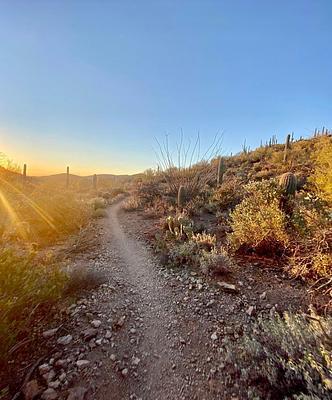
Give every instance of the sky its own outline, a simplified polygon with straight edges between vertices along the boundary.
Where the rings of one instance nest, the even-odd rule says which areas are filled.
[[[240,152],[244,140],[252,149],[275,134],[281,142],[288,132],[294,132],[295,137],[308,136],[317,127],[332,127],[332,0],[200,0],[152,0],[148,1],[56,0],[0,0],[0,150],[19,163],[27,163],[29,174],[63,173],[68,165],[76,174],[105,173],[135,173],[156,165],[156,139],[162,141],[166,134],[173,146],[182,132],[186,143],[192,142],[199,131],[202,145],[208,147],[217,133],[223,136],[222,149],[224,154]]]

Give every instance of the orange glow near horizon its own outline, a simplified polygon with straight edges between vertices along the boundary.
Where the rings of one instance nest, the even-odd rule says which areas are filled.
[[[117,154],[116,158],[113,153],[103,153],[84,148],[79,148],[79,141],[68,146],[63,143],[54,143],[54,138],[50,137],[42,142],[36,140],[33,133],[29,132],[21,132],[18,130],[13,130],[0,126],[0,152],[6,155],[9,160],[11,160],[22,169],[24,164],[27,164],[27,176],[41,176],[65,173],[68,165],[70,168],[70,173],[74,175],[84,176],[96,174],[130,175],[142,172],[150,166],[133,166],[134,160],[127,156],[122,158],[120,150]]]
[[[85,176],[96,174],[130,175],[143,172],[143,169],[124,168],[114,168],[102,167],[84,166],[77,164],[72,165],[69,163],[64,163],[63,167],[55,161],[50,159],[47,164],[38,160],[38,158],[26,157],[18,152],[5,149],[3,152],[13,163],[17,165],[23,170],[23,165],[27,163],[27,174],[31,176],[44,176],[65,173],[68,164],[70,168],[70,173],[74,175]]]

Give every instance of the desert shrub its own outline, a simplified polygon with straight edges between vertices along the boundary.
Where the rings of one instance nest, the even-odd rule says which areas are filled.
[[[222,274],[230,272],[234,264],[231,259],[227,254],[226,250],[222,248],[218,250],[213,248],[211,251],[201,250],[199,258],[199,266],[201,271],[206,275],[213,275]]]
[[[133,211],[135,211],[141,208],[141,203],[138,197],[134,196],[130,196],[123,204],[122,208],[126,211],[128,212]]]
[[[94,218],[102,218],[107,217],[107,211],[103,208],[98,208],[94,210],[93,215]]]
[[[160,216],[159,217],[167,215],[169,212],[173,211],[175,207],[171,205],[169,201],[167,201],[167,198],[163,197],[157,197],[153,200],[154,201],[145,207],[145,211],[146,215],[150,215],[154,217]]]
[[[313,194],[302,192],[297,196],[291,218],[289,222],[289,230],[292,238],[291,245],[291,253],[288,258],[289,269],[292,275],[308,279],[330,278],[332,275],[332,221],[329,207],[320,198]]]
[[[197,248],[195,243],[191,241],[184,242],[179,242],[175,243],[171,246],[170,246],[168,255],[169,257],[169,263],[176,266],[181,266],[185,265],[190,266],[196,266],[198,261],[197,254]]]
[[[332,397],[332,335],[328,332],[331,328],[332,319],[319,322],[312,320],[308,321],[302,316],[285,313],[284,318],[277,315],[266,320],[260,318],[250,332],[235,343],[227,343],[224,366],[226,373],[230,376],[229,385],[233,386],[236,381],[245,391],[245,395],[249,398],[280,399],[302,398],[319,399],[327,399]]]
[[[40,261],[36,261],[33,255],[24,256],[15,254],[10,250],[2,250],[0,252],[0,343],[1,353],[0,357],[4,357],[17,338],[26,332],[37,308],[43,305],[53,303],[61,297],[67,280],[67,276],[58,266],[54,265],[48,260]]]
[[[188,215],[192,216],[199,215],[201,211],[207,208],[209,209],[210,208],[206,206],[210,194],[208,190],[205,190],[204,192],[197,196],[189,200],[185,205],[185,209],[188,214]]]
[[[150,206],[158,199],[162,197],[162,195],[165,191],[163,187],[163,183],[159,177],[154,177],[154,176],[149,179],[144,181],[139,184],[135,195],[139,200],[142,206]]]
[[[245,196],[242,202],[235,207],[234,211],[230,214],[232,233],[227,235],[229,243],[233,251],[244,250],[252,250],[257,252],[274,253],[284,249],[289,240],[286,230],[286,218],[283,212],[279,208],[279,203],[280,195],[278,187],[274,181],[253,182],[245,186]]]
[[[310,178],[310,182],[313,183],[318,190],[322,198],[329,202],[332,206],[332,139],[328,137],[323,137],[319,147],[316,151],[314,155],[315,159],[315,169],[314,173]]]
[[[217,188],[216,188],[211,197],[210,203],[216,211],[232,209],[239,203],[240,203],[243,197],[243,180],[237,177],[231,177],[226,180]]]
[[[105,199],[101,197],[100,197],[92,200],[92,205],[94,210],[101,209],[103,209],[107,207],[107,203]]]

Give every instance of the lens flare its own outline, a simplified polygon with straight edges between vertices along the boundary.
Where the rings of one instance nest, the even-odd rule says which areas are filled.
[[[13,185],[8,182],[4,179],[0,177],[0,181],[5,184],[5,185],[19,194],[23,197],[34,211],[54,230],[57,231],[57,229],[55,225],[52,220],[54,219],[48,214],[36,203],[27,196],[20,190]],[[10,208],[12,209],[12,206],[11,208],[8,202],[7,202]]]

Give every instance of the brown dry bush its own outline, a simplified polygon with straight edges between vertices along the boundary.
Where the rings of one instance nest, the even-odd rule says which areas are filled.
[[[243,197],[244,193],[244,184],[242,179],[238,177],[231,177],[226,179],[220,186],[213,191],[210,201],[210,205],[217,211],[224,211],[229,209],[233,209],[236,205],[240,203]]]

